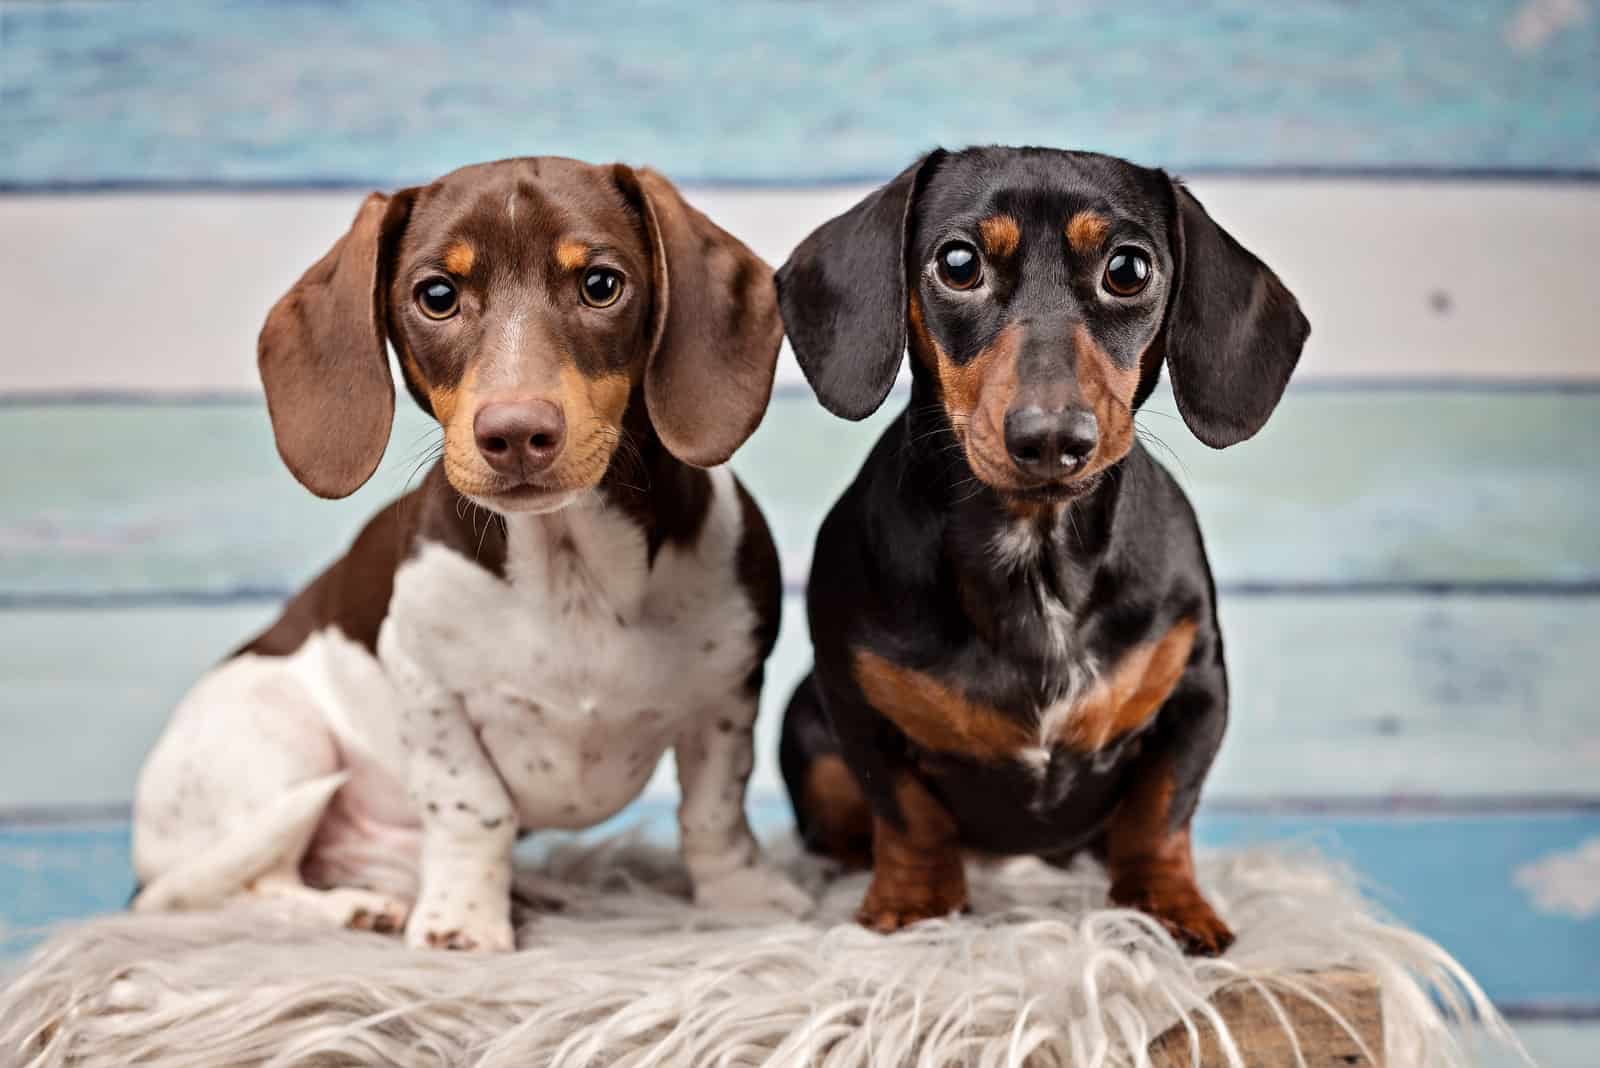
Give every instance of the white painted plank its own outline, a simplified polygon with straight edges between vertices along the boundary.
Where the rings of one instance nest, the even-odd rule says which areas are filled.
[[[1303,300],[1315,327],[1303,375],[1600,378],[1600,307],[1591,298],[1587,262],[1600,241],[1600,186],[1570,183],[1203,177],[1192,185],[1223,225],[1276,268]],[[254,390],[254,337],[271,302],[344,231],[361,197],[358,191],[295,193],[134,193],[0,196],[0,231],[13,254],[0,259],[0,287],[14,309],[0,363],[0,391],[85,389]],[[690,198],[776,265],[812,227],[854,202],[866,186],[780,190],[694,189]],[[784,379],[798,381],[798,371],[785,356]]]

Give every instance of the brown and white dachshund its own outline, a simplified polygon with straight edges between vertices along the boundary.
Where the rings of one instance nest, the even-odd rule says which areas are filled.
[[[1180,414],[1199,439],[1219,449],[1254,435],[1279,401],[1310,328],[1280,279],[1215,223],[1192,194],[1165,174],[1102,155],[1031,148],[980,148],[931,154],[806,239],[777,274],[783,318],[800,363],[824,407],[859,420],[884,402],[910,345],[911,397],[820,528],[807,597],[816,668],[795,693],[784,721],[780,761],[802,831],[812,849],[874,866],[860,921],[883,932],[967,906],[962,849],[1063,858],[1089,848],[1109,865],[1112,902],[1145,910],[1193,952],[1221,953],[1233,937],[1195,884],[1190,819],[1226,726],[1227,685],[1210,572],[1192,509],[1174,479],[1141,447],[1133,422],[1166,363]]]
[[[298,594],[271,627],[198,681],[142,769],[133,828],[139,909],[194,909],[250,897],[276,899],[324,922],[397,931],[412,945],[496,951],[511,948],[511,848],[522,832],[599,824],[639,794],[666,748],[674,751],[680,780],[682,851],[699,902],[804,912],[809,898],[763,860],[743,811],[762,668],[776,638],[781,590],[776,551],[759,509],[723,463],[759,424],[769,399],[781,329],[770,268],[650,171],[531,157],[462,168],[427,186],[367,197],[348,232],[274,306],[259,339],[259,364],[278,448],[292,474],[321,497],[344,497],[368,481],[387,446],[395,402],[387,349],[392,343],[409,393],[442,426],[442,455],[417,488],[377,513],[345,554]]]

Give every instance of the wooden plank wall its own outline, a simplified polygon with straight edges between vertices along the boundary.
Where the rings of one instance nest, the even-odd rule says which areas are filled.
[[[380,475],[348,502],[314,501],[279,467],[254,379],[252,339],[267,305],[341,231],[365,187],[398,185],[472,160],[535,150],[651,162],[695,185],[691,198],[777,263],[804,233],[930,144],[993,140],[1090,145],[1183,170],[1216,216],[1299,291],[1316,326],[1299,378],[1262,436],[1219,454],[1190,439],[1163,390],[1139,422],[1196,502],[1217,573],[1235,691],[1233,723],[1203,811],[1202,842],[1308,841],[1354,864],[1388,908],[1462,957],[1550,1065],[1593,1065],[1600,1036],[1600,736],[1594,698],[1600,670],[1600,324],[1589,263],[1600,242],[1600,21],[1585,3],[1428,1],[1385,8],[1211,0],[1133,12],[1100,0],[1052,16],[1006,1],[929,20],[917,4],[882,3],[845,29],[811,7],[771,3],[650,7],[620,22],[573,3],[520,11],[480,0],[401,18],[373,0],[332,7],[250,1],[220,9],[66,2],[0,5],[0,236],[0,288],[11,311],[0,356],[0,718],[0,957],[21,950],[41,923],[120,906],[128,890],[125,808],[138,764],[175,700],[198,673],[271,618],[284,596],[340,550],[366,515],[405,486],[430,424],[406,406]],[[790,594],[758,738],[757,817],[773,833],[788,821],[773,761],[779,708],[809,660],[800,601],[816,524],[894,408],[856,426],[823,414],[787,356],[767,422],[735,461],[777,530]],[[659,817],[674,793],[663,771],[636,814]]]

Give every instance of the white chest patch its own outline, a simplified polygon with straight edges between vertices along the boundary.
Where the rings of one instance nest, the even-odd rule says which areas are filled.
[[[736,486],[727,469],[712,470],[712,498],[699,537],[692,545],[664,544],[650,563],[644,533],[629,517],[590,495],[553,514],[508,516],[504,579],[442,545],[428,545],[399,569],[379,648],[385,664],[403,660],[407,677],[424,678],[464,705],[484,751],[505,783],[524,827],[586,827],[615,813],[640,793],[663,753],[682,733],[736,701],[756,661],[754,610],[737,580],[736,559],[743,527]]]

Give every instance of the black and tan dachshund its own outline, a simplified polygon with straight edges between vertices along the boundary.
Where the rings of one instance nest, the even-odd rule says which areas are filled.
[[[1277,405],[1310,330],[1293,296],[1268,268],[1216,224],[1193,195],[1163,172],[1102,155],[1035,148],[985,148],[932,153],[807,238],[777,275],[782,313],[799,362],[822,404],[838,416],[860,420],[882,405],[910,348],[911,397],[820,528],[807,598],[817,664],[793,696],[784,725],[780,761],[804,838],[812,850],[873,865],[859,920],[883,932],[966,907],[962,850],[1064,858],[1088,848],[1109,867],[1112,902],[1148,912],[1193,953],[1221,953],[1233,936],[1195,885],[1190,821],[1225,728],[1228,693],[1211,576],[1192,508],[1173,478],[1140,446],[1133,420],[1167,364],[1178,409],[1196,437],[1218,449],[1253,436]]]

